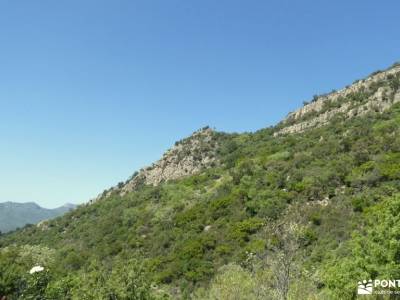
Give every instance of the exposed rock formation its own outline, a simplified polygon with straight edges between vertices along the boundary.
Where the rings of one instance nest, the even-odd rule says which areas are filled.
[[[291,133],[301,132],[307,129],[323,125],[330,121],[337,114],[342,113],[347,117],[352,117],[362,115],[372,111],[381,112],[389,108],[395,103],[400,102],[400,91],[397,86],[396,91],[390,84],[390,80],[398,79],[400,75],[400,66],[396,65],[388,70],[375,74],[363,80],[360,80],[350,86],[338,91],[319,97],[314,101],[294,112],[289,114],[282,124],[287,126],[274,134],[277,135]],[[352,99],[355,95],[360,96],[362,101],[357,102]]]
[[[166,152],[161,159],[156,162],[151,166],[141,170],[138,174],[128,181],[121,189],[122,193],[125,193],[133,190],[141,184],[151,185],[155,186],[165,181],[177,179],[185,176],[192,175],[209,166],[216,162],[216,153],[217,144],[214,138],[214,131],[207,127],[196,132],[188,138],[176,143],[175,146]]]
[[[143,184],[155,186],[163,182],[180,178],[194,174],[206,168],[219,163],[216,153],[219,145],[217,139],[217,133],[208,127],[205,127],[195,132],[189,137],[175,143],[173,147],[164,154],[162,158],[148,167],[142,169],[125,182],[104,192],[95,199],[90,201],[90,203],[111,195],[111,193],[116,191],[122,195],[134,190]]]

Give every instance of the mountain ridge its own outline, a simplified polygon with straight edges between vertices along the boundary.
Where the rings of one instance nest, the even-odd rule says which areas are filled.
[[[300,133],[306,130],[326,125],[337,115],[343,115],[347,118],[361,116],[373,111],[381,113],[400,101],[400,63],[394,63],[392,66],[382,71],[376,71],[362,79],[356,80],[351,84],[339,90],[318,96],[314,96],[313,100],[302,107],[290,113],[281,121],[275,127],[274,137],[286,134]],[[214,153],[201,158],[205,160],[198,164],[193,164],[199,160],[192,157],[198,155],[199,147],[196,147],[196,143],[206,142],[209,151],[214,152],[218,150],[218,143],[209,143],[219,133],[207,126],[196,131],[191,135],[175,143],[173,147],[165,152],[161,158],[149,166],[141,169],[133,174],[129,179],[100,193],[96,198],[88,201],[91,203],[109,196],[114,192],[118,192],[123,195],[134,190],[144,184],[157,185],[164,181],[176,179],[191,175],[219,162]],[[358,96],[358,92],[368,90],[368,95],[361,95],[363,102],[354,104],[353,98]],[[181,166],[182,157],[192,161],[186,166]],[[303,121],[304,117],[311,117]],[[204,154],[204,149],[199,153]]]
[[[34,202],[15,202],[7,201],[0,203],[0,231],[4,233],[23,227],[28,224],[36,224],[42,221],[57,217],[75,208],[77,206],[70,203],[67,203],[59,207],[52,209],[44,208]]]
[[[274,127],[261,129],[252,133],[230,134],[206,130],[205,134],[191,136],[147,169],[108,191],[90,205],[83,205],[62,217],[47,221],[43,226],[29,226],[0,237],[0,291],[15,298],[28,294],[40,299],[140,299],[256,299],[356,299],[357,281],[363,278],[388,278],[400,270],[398,234],[400,226],[398,213],[400,206],[400,103],[392,103],[399,91],[399,79],[397,75],[392,78],[385,76],[364,93],[354,93],[342,103],[346,111],[336,113],[335,107],[321,105],[321,110],[307,112]],[[390,105],[384,109],[369,109],[364,113],[348,116],[346,112],[374,101],[370,96],[389,87],[393,89],[388,98]],[[313,120],[325,111],[335,114],[325,122],[286,134],[276,134],[286,127]],[[26,278],[34,263],[45,267],[46,272]],[[198,147],[209,134],[215,139],[209,149]],[[186,161],[190,162],[191,172],[182,172]],[[163,172],[169,168],[178,168],[179,172]],[[36,282],[45,282],[46,286],[34,286]],[[199,150],[199,160],[192,159]],[[172,173],[175,177],[164,177]]]
[[[216,153],[219,147],[218,142],[218,135],[222,135],[208,126],[206,126],[196,131],[191,135],[175,143],[175,145],[165,152],[161,158],[149,166],[143,168],[136,172],[127,180],[109,189],[104,191],[94,199],[89,201],[89,204],[106,197],[116,192],[123,195],[134,190],[143,185],[151,185],[156,186],[164,182],[192,175],[211,166],[219,165],[219,160]]]

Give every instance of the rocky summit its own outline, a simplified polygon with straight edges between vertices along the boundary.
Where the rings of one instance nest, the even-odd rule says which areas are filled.
[[[181,140],[176,142],[172,148],[165,152],[161,159],[157,161],[150,166],[146,167],[135,173],[124,183],[122,182],[99,195],[96,199],[91,202],[110,196],[114,191],[123,195],[136,189],[142,185],[149,185],[156,186],[163,182],[178,179],[187,176],[195,174],[209,167],[216,166],[219,162],[217,153],[220,145],[218,141],[219,134],[211,128],[207,126],[196,131],[190,136]]]
[[[195,132],[189,137],[175,143],[173,147],[164,154],[162,158],[148,167],[141,170],[129,180],[120,188],[122,194],[132,191],[141,184],[151,185],[156,186],[162,182],[177,179],[185,176],[192,175],[207,167],[214,166],[218,163],[216,152],[218,147],[218,143],[215,137],[215,133],[210,127],[206,127]]]

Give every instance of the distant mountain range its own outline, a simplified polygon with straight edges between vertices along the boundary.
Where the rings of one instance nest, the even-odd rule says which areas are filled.
[[[33,202],[21,203],[9,202],[0,203],[0,231],[3,233],[14,230],[21,227],[25,226],[27,224],[35,224],[43,220],[54,218],[63,214],[75,208],[75,205],[71,204],[67,204],[63,206],[53,209],[48,209],[41,207],[37,204]]]

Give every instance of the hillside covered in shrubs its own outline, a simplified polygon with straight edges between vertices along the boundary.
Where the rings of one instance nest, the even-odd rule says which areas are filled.
[[[212,161],[199,154],[199,161],[207,162],[204,167],[181,177],[150,184],[141,183],[123,193],[117,187],[93,203],[82,205],[66,215],[39,226],[30,226],[0,237],[0,294],[10,299],[351,299],[356,297],[357,280],[383,278],[400,278],[400,103],[394,103],[383,110],[370,110],[349,118],[348,113],[339,111],[325,123],[294,134],[283,134],[284,123],[252,133],[230,134],[207,130],[212,147]],[[399,88],[399,73],[385,78],[370,88],[392,87],[385,97],[392,103]],[[375,92],[363,90],[347,96],[346,101],[357,101],[363,105],[363,92],[370,97]],[[28,270],[37,265],[43,266],[44,271],[30,274]],[[305,113],[300,120],[306,121],[313,115]],[[297,120],[291,118],[289,125],[293,126]]]

